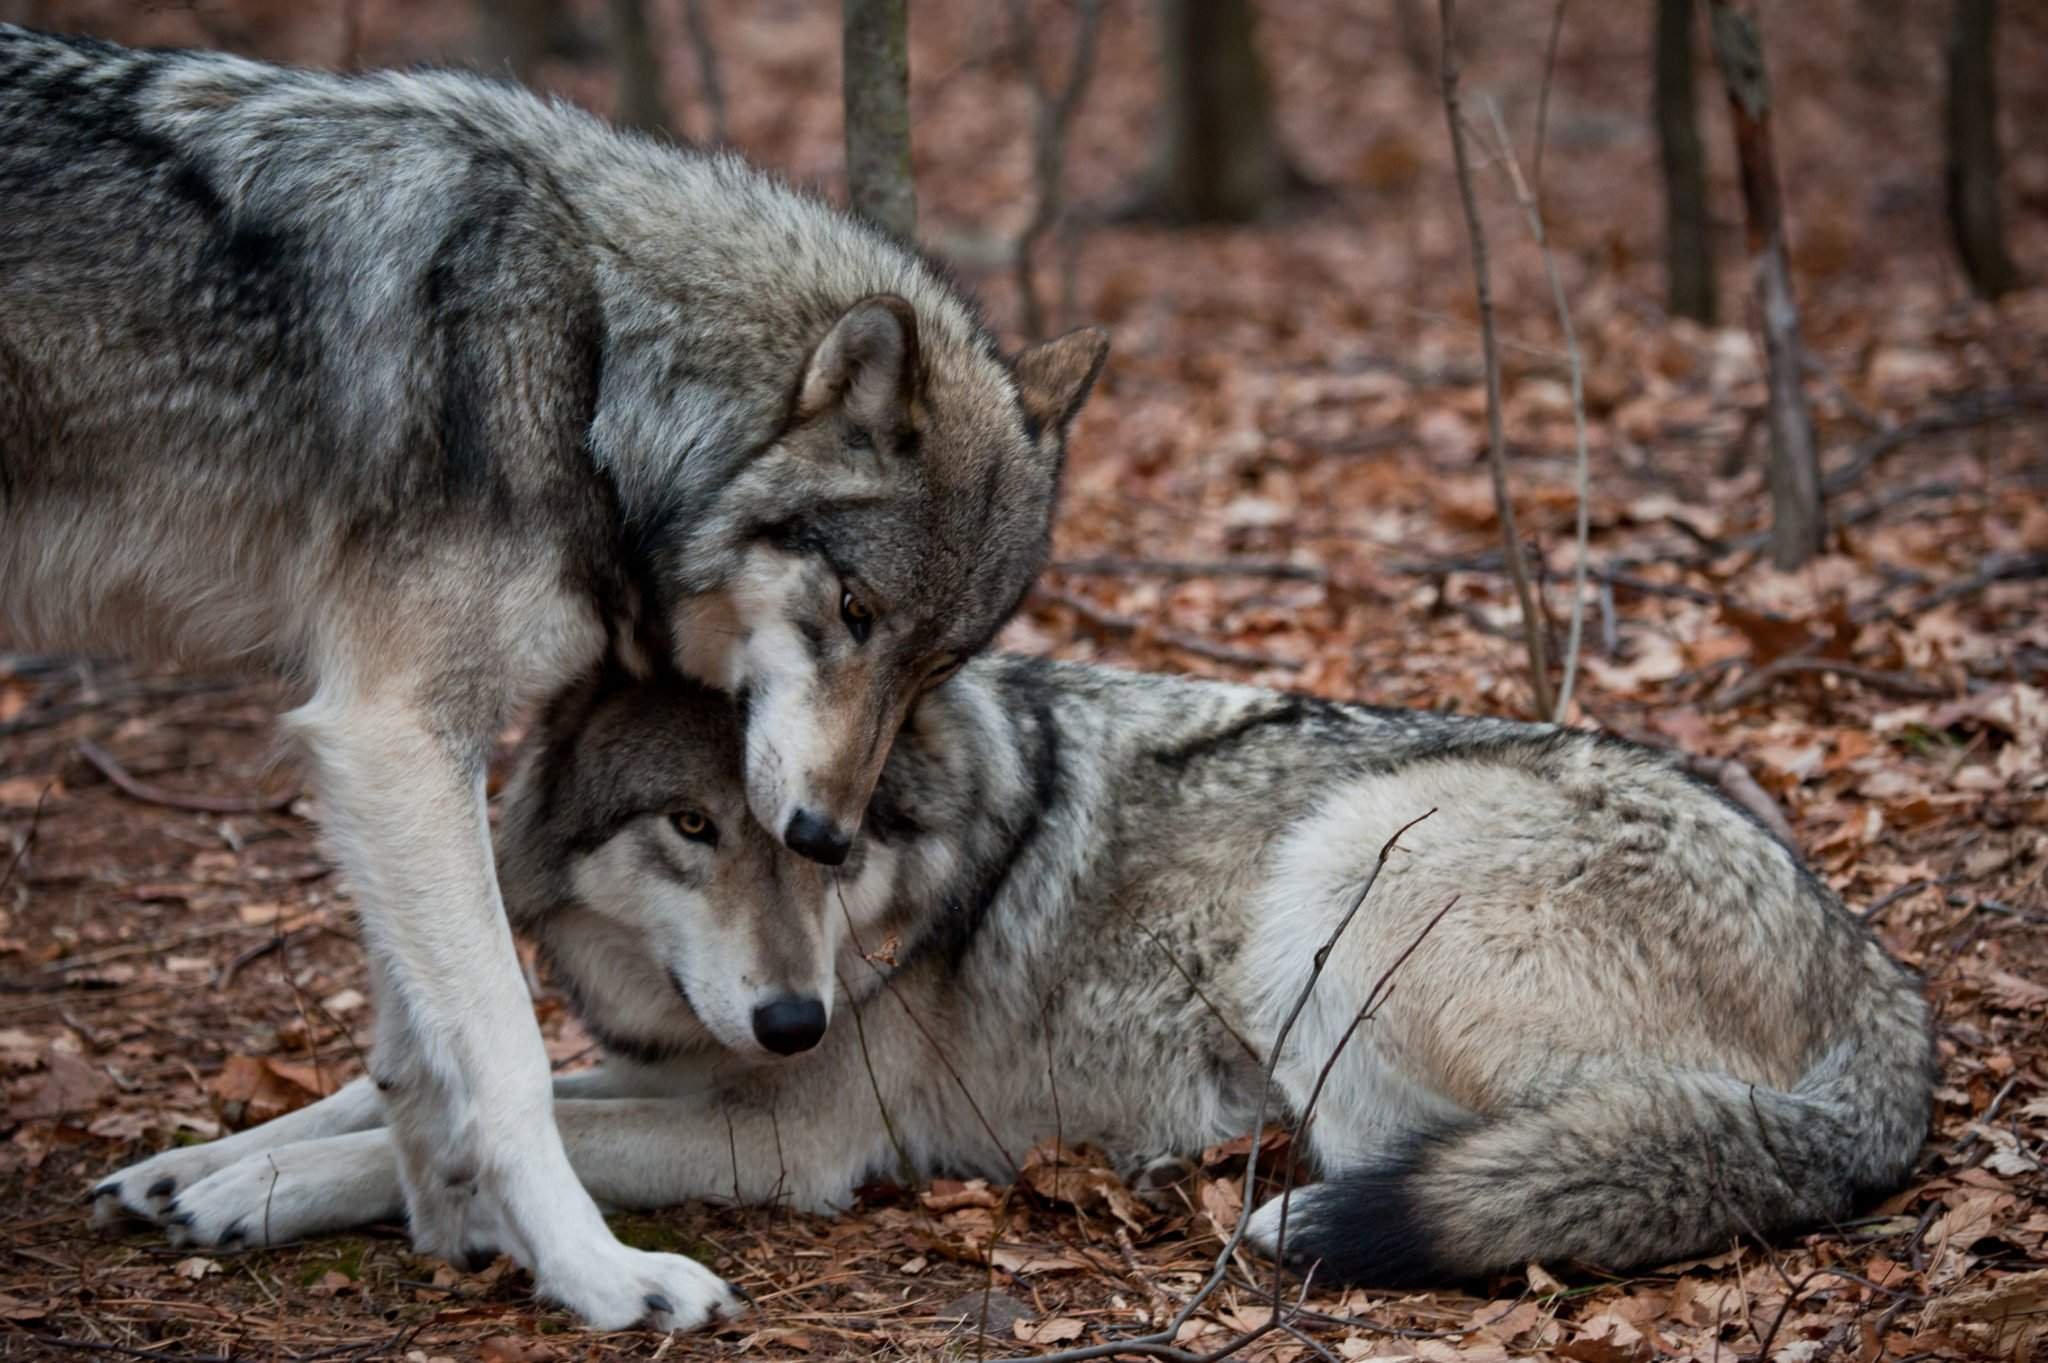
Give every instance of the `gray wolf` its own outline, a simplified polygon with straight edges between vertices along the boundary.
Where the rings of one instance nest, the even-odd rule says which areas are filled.
[[[571,1161],[601,1202],[643,1207],[699,1197],[839,1209],[869,1177],[944,1171],[1002,1177],[1037,1139],[1092,1140],[1133,1171],[1250,1129],[1267,1056],[1323,942],[1355,900],[1387,838],[1417,815],[1330,958],[1274,1068],[1274,1112],[1298,1114],[1376,980],[1412,945],[1381,1008],[1338,1056],[1307,1132],[1318,1181],[1293,1193],[1282,1246],[1277,1197],[1252,1214],[1251,1241],[1330,1278],[1388,1287],[1445,1283],[1536,1260],[1628,1267],[1836,1218],[1908,1173],[1929,1122],[1934,1067],[1929,1012],[1914,981],[1786,847],[1739,808],[1685,774],[1672,755],[1552,726],[1344,705],[1236,686],[988,656],[918,702],[879,782],[859,847],[836,872],[792,859],[746,820],[730,703],[704,692],[595,685],[552,708],[506,797],[499,855],[511,913],[536,940],[610,1059],[557,1087]],[[185,1191],[157,1213],[201,1245],[316,1233],[396,1209],[396,1190],[371,1088],[363,1085],[276,1123],[141,1164],[123,1180],[137,1191],[168,1177]],[[816,1029],[760,1033],[749,1020],[775,1002],[815,1009]]]
[[[1043,563],[1066,430],[1104,357],[1100,333],[1076,333],[1005,361],[965,299],[911,250],[742,163],[623,135],[580,113],[459,73],[324,75],[208,53],[147,52],[0,26],[0,615],[19,643],[254,663],[302,688],[285,726],[308,750],[324,831],[356,894],[379,1006],[376,1057],[415,1244],[437,1254],[499,1247],[533,1270],[539,1291],[599,1327],[699,1322],[734,1298],[693,1262],[620,1246],[576,1180],[550,1114],[549,1075],[495,884],[481,780],[492,736],[512,717],[607,658],[637,675],[677,669],[746,698],[744,784],[751,813],[796,852],[827,862],[844,857],[910,699],[991,638]]]

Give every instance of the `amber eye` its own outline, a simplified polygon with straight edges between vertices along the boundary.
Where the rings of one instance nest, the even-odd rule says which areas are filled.
[[[670,820],[677,832],[687,839],[715,846],[718,840],[717,828],[706,816],[696,810],[683,810],[670,815]]]
[[[841,609],[842,619],[856,643],[864,643],[870,635],[875,618],[874,612],[848,590],[842,594]]]

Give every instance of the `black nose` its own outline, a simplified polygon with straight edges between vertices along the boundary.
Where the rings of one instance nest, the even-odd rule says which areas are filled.
[[[784,833],[784,842],[788,848],[809,859],[827,865],[837,866],[845,861],[851,846],[851,838],[835,824],[807,810],[800,809],[792,817]]]
[[[779,1055],[793,1055],[816,1046],[825,1033],[827,1025],[826,1011],[820,1000],[806,997],[785,996],[757,1007],[752,1014],[752,1026],[757,1039],[763,1047]]]

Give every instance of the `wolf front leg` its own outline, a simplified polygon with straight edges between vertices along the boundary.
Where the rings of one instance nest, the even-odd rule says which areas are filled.
[[[712,1096],[655,1098],[563,1098],[555,1107],[559,1128],[576,1175],[601,1204],[618,1209],[654,1209],[694,1200],[787,1203],[807,1213],[843,1211],[861,1177],[888,1159],[889,1142],[878,1110],[855,1083],[783,1095],[789,1102],[769,1102],[776,1085],[767,1080],[738,1102],[722,1103]],[[291,1144],[249,1155],[210,1174],[180,1195],[181,1216],[170,1232],[175,1242],[202,1247],[282,1244],[391,1218],[404,1210],[403,1157],[389,1129],[374,1129]]]
[[[432,687],[408,686],[349,691],[327,684],[289,721],[310,750],[326,834],[354,890],[376,991],[378,1026],[372,1069],[390,1124],[403,1198],[417,1248],[451,1258],[500,1249],[532,1271],[538,1292],[601,1330],[633,1327],[691,1328],[738,1309],[738,1300],[722,1280],[689,1259],[634,1250],[617,1242],[574,1174],[554,1120],[549,1068],[496,886],[484,803],[484,761],[492,718],[464,727],[457,706],[431,704]]]

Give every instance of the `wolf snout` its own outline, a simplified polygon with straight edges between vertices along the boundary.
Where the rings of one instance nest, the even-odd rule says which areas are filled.
[[[851,835],[838,824],[810,810],[800,808],[791,816],[783,835],[783,841],[789,849],[813,861],[830,866],[840,865],[847,859],[851,846]]]
[[[815,1047],[824,1035],[827,1027],[827,1015],[823,1002],[813,997],[783,996],[756,1007],[751,1015],[755,1037],[764,1048],[778,1055],[794,1055]]]

